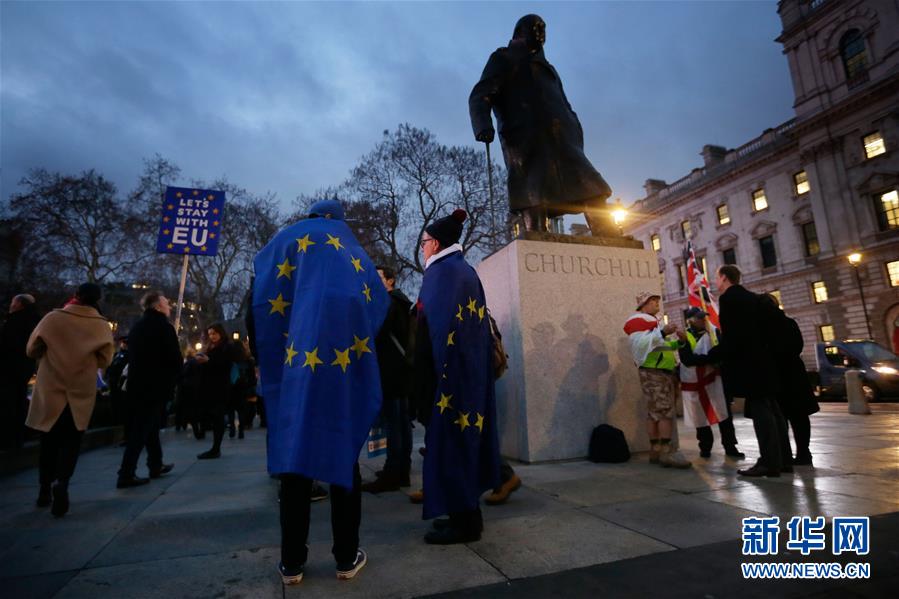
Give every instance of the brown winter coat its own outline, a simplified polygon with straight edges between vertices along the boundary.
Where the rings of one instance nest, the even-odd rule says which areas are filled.
[[[30,428],[46,432],[50,430],[68,404],[78,431],[87,429],[95,404],[97,388],[97,370],[108,366],[114,353],[114,342],[108,321],[92,307],[79,305],[69,305],[64,308],[54,310],[45,316],[31,334],[26,350],[29,357],[38,360],[37,378],[26,424]]]

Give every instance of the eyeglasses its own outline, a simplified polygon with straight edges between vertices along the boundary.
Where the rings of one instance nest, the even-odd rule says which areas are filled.
[[[426,243],[435,240],[434,238],[422,238],[419,245],[422,249],[424,248]]]

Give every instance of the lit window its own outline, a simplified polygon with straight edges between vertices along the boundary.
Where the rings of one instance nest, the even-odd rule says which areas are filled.
[[[681,221],[681,229],[685,240],[691,238],[691,225],[689,220]]]
[[[899,261],[894,261],[886,263],[886,265],[889,281],[891,287],[899,287]]]
[[[758,240],[762,259],[762,264],[763,268],[768,268],[776,266],[777,260],[773,236],[766,236]]]
[[[773,296],[775,299],[778,305],[781,309],[783,309],[783,305],[782,300],[781,293],[779,290],[775,289],[770,291],[769,294]]]
[[[885,153],[886,151],[884,142],[880,132],[875,132],[864,137],[863,140],[864,147],[867,159],[869,159]]]
[[[722,260],[724,264],[731,264],[735,265],[736,263],[735,248],[727,248],[722,253]]]
[[[708,272],[707,267],[707,261],[705,256],[702,256],[699,260],[699,265],[701,270],[704,274]]]
[[[651,237],[651,246],[653,250],[658,252],[661,248],[660,236],[654,233]]]
[[[852,29],[842,36],[840,43],[840,52],[843,63],[848,86],[851,88],[868,80],[867,71],[867,58],[864,39],[860,31],[856,29]]]
[[[729,216],[728,209],[726,204],[722,204],[717,207],[717,213],[718,221],[720,225],[724,225],[728,224],[732,221]]]
[[[899,228],[899,192],[895,189],[881,195],[876,205],[878,219],[881,230]]]
[[[819,332],[822,342],[827,342],[835,340],[835,334],[833,325],[829,324],[819,326]]]
[[[767,209],[768,205],[765,193],[763,189],[759,189],[752,193],[753,203],[753,208],[755,212],[761,211]]]
[[[828,294],[826,286],[823,281],[816,281],[812,283],[812,287],[813,295],[815,303],[820,303],[824,302],[828,300]]]
[[[810,191],[810,186],[808,180],[806,171],[801,171],[794,175],[795,190],[797,195],[801,195],[806,193]]]
[[[662,320],[663,324],[667,326],[669,323],[669,318],[667,314],[663,314],[662,316]]]
[[[820,251],[820,247],[817,236],[816,229],[814,222],[809,222],[801,225],[804,242],[806,256],[816,256]]]
[[[685,289],[686,285],[686,269],[684,264],[677,265],[678,275],[679,289],[682,293]]]

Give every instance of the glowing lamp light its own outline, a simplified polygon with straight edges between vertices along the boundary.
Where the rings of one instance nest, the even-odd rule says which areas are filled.
[[[240,339],[240,333],[238,332],[233,332],[232,335],[232,339],[236,341]]]
[[[856,252],[851,254],[847,256],[848,261],[852,266],[856,266],[860,263],[862,258],[862,254]]]
[[[202,348],[202,343],[199,342],[194,345],[196,351],[200,351]]]
[[[612,212],[612,217],[614,222],[617,226],[621,226],[626,219],[628,214],[628,212],[621,203],[620,197],[617,200]]]

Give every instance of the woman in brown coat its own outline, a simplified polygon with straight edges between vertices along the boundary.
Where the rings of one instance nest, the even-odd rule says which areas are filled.
[[[46,315],[32,332],[26,350],[28,356],[38,361],[37,378],[26,423],[29,427],[42,432],[40,455],[40,489],[37,504],[40,508],[51,504],[51,484],[56,481],[52,491],[52,514],[59,518],[69,510],[68,484],[76,465],[82,436],[89,423],[96,399],[98,369],[108,367],[114,352],[114,342],[108,321],[100,315],[98,305],[101,295],[100,287],[90,282],[79,287],[73,302]]]

